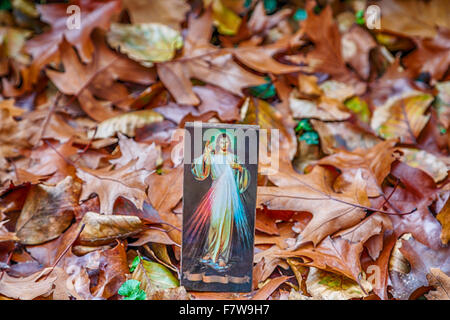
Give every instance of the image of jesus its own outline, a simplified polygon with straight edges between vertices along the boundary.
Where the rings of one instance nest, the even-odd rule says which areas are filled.
[[[207,141],[202,155],[194,159],[191,169],[193,175],[196,180],[203,181],[210,177],[212,181],[211,186],[202,198],[189,223],[186,231],[189,238],[197,238],[203,244],[199,249],[201,253],[198,258],[200,263],[209,266],[215,270],[222,271],[228,270],[230,266],[230,257],[232,250],[232,245],[239,245],[244,250],[250,246],[252,233],[250,229],[243,200],[243,195],[250,183],[250,176],[248,170],[238,163],[237,157],[231,150],[231,140],[228,134],[222,133],[217,136],[214,149],[210,141]],[[233,239],[234,234],[238,239]]]

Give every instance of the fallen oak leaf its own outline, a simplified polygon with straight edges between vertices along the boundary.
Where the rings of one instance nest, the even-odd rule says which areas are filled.
[[[38,10],[41,15],[41,19],[52,26],[51,30],[33,38],[26,43],[25,48],[34,58],[31,68],[31,76],[32,82],[35,82],[39,73],[43,66],[51,61],[58,54],[58,46],[64,38],[70,43],[76,47],[81,57],[84,62],[90,62],[93,49],[93,45],[90,38],[91,33],[96,27],[108,29],[112,15],[120,11],[120,1],[111,0],[105,3],[104,1],[78,0],[80,1],[74,1],[70,4],[53,4],[39,5]],[[79,6],[83,21],[80,28],[70,29],[66,27],[68,7],[73,4]]]
[[[450,56],[448,53],[450,49],[450,33],[449,29],[440,28],[436,37],[432,39],[414,39],[417,47],[415,51],[414,51],[404,59],[405,66],[417,75],[428,72],[434,79],[440,80],[445,74],[450,64]]]
[[[332,189],[330,185],[331,176],[327,170],[317,165],[310,174],[294,176],[290,184],[282,187],[259,187],[257,203],[265,205],[269,209],[280,210],[307,211],[313,213],[313,218],[299,236],[295,245],[296,247],[311,240],[315,246],[323,239],[329,235],[344,228],[347,228],[355,225],[365,217],[366,213],[364,209],[370,204],[365,189],[366,184],[361,175],[361,171],[358,172],[350,189],[344,193],[335,193]]]
[[[313,11],[316,5],[314,1],[307,1],[306,5],[307,19],[301,22],[302,27],[306,35],[311,39],[314,44],[315,48],[305,55],[301,54],[289,56],[289,60],[297,64],[306,63],[312,71],[327,73],[334,79],[345,83],[353,87],[356,93],[364,93],[367,85],[359,79],[357,75],[347,68],[342,51],[341,36],[338,27],[334,22],[331,7],[328,5],[317,14]]]
[[[256,86],[265,83],[264,78],[256,75],[247,71],[237,64],[233,59],[233,54],[224,49],[217,49],[209,43],[212,32],[212,11],[208,10],[199,18],[196,20],[192,14],[189,19],[189,29],[186,37],[182,56],[172,61],[158,64],[157,71],[160,78],[163,83],[178,103],[192,105],[197,105],[201,102],[192,90],[191,78],[195,78],[211,84],[219,86],[239,96],[242,96],[241,88]]]
[[[90,195],[94,193],[98,195],[100,202],[100,212],[106,214],[112,214],[115,201],[121,196],[131,201],[139,209],[143,209],[143,203],[146,198],[145,188],[146,189],[144,181],[151,172],[143,169],[139,170],[132,170],[137,160],[133,160],[127,165],[118,169],[111,171],[107,168],[98,170],[94,170],[86,168],[77,168],[77,176],[84,181],[80,201],[87,200]]]
[[[150,144],[147,144],[136,142],[132,139],[127,137],[119,132],[117,133],[119,140],[119,145],[121,153],[121,157],[119,158],[110,160],[109,162],[119,167],[122,167],[134,160],[137,160],[134,166],[134,169],[137,170],[143,169],[151,171],[155,169],[158,164],[161,160],[161,148],[154,143]]]
[[[367,182],[366,188],[369,197],[375,197],[382,194],[381,186],[385,178],[390,172],[391,165],[395,158],[393,154],[394,150],[395,140],[382,141],[370,149],[356,149],[351,152],[343,150],[323,158],[317,162],[321,165],[329,165],[338,168],[342,173],[337,178],[334,183],[334,190],[344,190],[351,185],[357,171],[360,170],[364,178]]]
[[[376,239],[381,241],[380,245],[376,245],[373,247],[367,247],[369,254],[373,260],[376,260],[379,254],[383,247],[383,237],[384,231],[393,229],[392,223],[388,217],[378,212],[372,214],[366,218],[356,225],[347,229],[338,232],[332,237],[340,237],[353,243],[362,243],[366,244],[370,240]]]

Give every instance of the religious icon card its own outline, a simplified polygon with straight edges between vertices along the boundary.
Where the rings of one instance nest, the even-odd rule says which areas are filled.
[[[184,183],[183,206],[183,231],[181,269],[182,269],[181,284],[188,289],[198,291],[250,292],[252,284],[252,275],[258,160],[259,126],[245,125],[215,124],[196,122],[186,124],[184,140]]]

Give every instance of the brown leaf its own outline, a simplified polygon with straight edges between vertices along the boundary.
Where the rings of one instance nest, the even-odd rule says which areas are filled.
[[[299,99],[298,92],[294,91],[291,94],[289,101],[292,112],[293,117],[298,118],[307,118],[318,119],[324,121],[339,121],[348,119],[351,115],[348,111],[342,110],[341,111],[342,105],[339,101],[330,98],[322,97],[316,101],[314,101],[303,99]]]
[[[321,148],[325,154],[331,154],[335,153],[337,149],[352,151],[358,148],[365,149],[370,149],[383,140],[356,125],[353,124],[348,121],[342,122],[324,122],[317,120],[310,120],[313,127],[319,134]]]
[[[9,241],[18,241],[19,239],[14,232],[10,232],[6,229],[4,225],[7,221],[3,221],[1,222],[0,223],[0,242]]]
[[[337,26],[333,20],[332,11],[330,5],[321,10],[320,14],[314,13],[315,1],[307,1],[306,8],[308,16],[302,24],[304,31],[314,44],[315,48],[306,55],[306,57],[300,56],[291,56],[291,59],[298,63],[306,62],[312,70],[327,73],[336,80],[341,81],[349,85],[353,86],[356,92],[361,93],[365,91],[366,85],[358,79],[356,75],[349,70],[346,66],[344,58],[342,54],[341,45],[341,36]]]
[[[177,243],[172,240],[165,231],[157,229],[150,229],[143,231],[136,235],[137,236],[134,236],[139,238],[135,241],[129,244],[131,246],[141,246],[146,244],[150,242],[151,243],[157,243],[169,245],[177,245]]]
[[[70,43],[76,47],[81,57],[84,62],[90,62],[92,57],[93,47],[90,37],[91,32],[96,28],[108,29],[112,15],[118,13],[120,9],[120,2],[114,0],[106,2],[102,1],[79,0],[71,3],[80,6],[80,11],[83,15],[83,21],[80,28],[68,29],[66,23],[68,18],[67,11],[69,4],[48,4],[38,6],[38,10],[41,15],[41,19],[52,26],[51,30],[35,37],[26,43],[26,50],[33,56],[34,60],[31,68],[33,83],[43,66],[52,60],[58,52],[58,46],[64,38]],[[82,75],[78,74],[73,80]]]
[[[253,295],[252,300],[267,300],[274,291],[282,284],[287,281],[290,277],[288,276],[281,276],[283,277],[274,278],[272,279],[260,289],[257,291],[255,295]]]
[[[352,152],[342,150],[334,154],[321,159],[318,164],[334,166],[342,171],[341,175],[335,180],[334,187],[335,190],[344,190],[351,185],[354,180],[355,175],[358,170],[361,170],[363,178],[367,181],[367,193],[369,197],[374,197],[382,194],[381,186],[383,181],[390,171],[392,162],[396,159],[393,154],[394,150],[395,140],[390,140],[379,143],[370,149],[365,150],[361,149],[357,149]]]
[[[441,28],[433,39],[419,39],[415,40],[417,47],[415,51],[414,51],[404,59],[405,66],[417,75],[427,72],[435,79],[439,80],[444,76],[448,69],[450,64],[450,57],[449,53],[450,47],[450,29]]]
[[[87,212],[82,219],[81,224],[84,224],[84,228],[79,237],[78,241],[83,245],[94,246],[107,244],[112,242],[119,238],[125,238],[140,232],[146,227],[144,225],[140,218],[134,216],[112,215],[103,215],[93,212]]]
[[[381,19],[381,25],[382,29],[392,31],[408,36],[416,36],[433,38],[437,33],[436,26],[440,26],[450,28],[450,23],[448,17],[449,3],[444,0],[420,1],[411,2],[407,0],[396,0],[388,1],[384,0],[379,4],[382,12]],[[418,24],[418,20],[422,21],[422,23]]]
[[[158,74],[164,84],[178,103],[183,104],[197,105],[201,102],[192,90],[191,78],[195,78],[203,81],[223,88],[238,96],[242,96],[241,88],[265,84],[265,79],[247,71],[234,62],[232,53],[225,50],[216,49],[209,42],[211,35],[212,17],[211,10],[209,10],[199,18],[195,19],[192,15],[189,20],[189,30],[185,40],[185,46],[181,57],[172,61],[158,64],[157,67]]]
[[[17,278],[12,277],[5,273],[2,274],[2,278],[0,280],[0,294],[7,296],[11,298],[25,300],[30,300],[40,296],[48,295],[52,292],[54,284],[57,279],[57,275],[53,274],[46,277],[53,268],[47,268],[42,271],[39,271],[27,277]]]
[[[240,103],[240,99],[236,96],[218,87],[209,85],[203,86],[197,86],[193,87],[193,92],[198,96],[201,101],[200,105],[197,107],[201,114],[211,111],[217,112],[218,115],[221,120],[226,121],[239,120],[239,111],[238,106]]]
[[[178,167],[165,171],[161,175],[154,173],[147,178],[146,182],[149,186],[148,197],[153,207],[160,213],[169,213],[178,204],[181,199],[183,190],[182,177],[183,166],[178,166]]]
[[[255,224],[255,228],[256,230],[264,232],[270,235],[279,235],[279,233],[276,222],[275,221],[270,215],[270,211],[264,210],[257,210],[256,213]]]
[[[430,116],[425,113],[434,98],[430,95],[412,91],[400,96],[395,96],[387,100],[385,104],[376,108],[371,121],[371,127],[379,136],[385,139],[400,138],[400,141],[406,143],[417,143],[417,139],[429,120]]]
[[[73,210],[78,200],[79,188],[74,182],[72,178],[69,176],[55,186],[40,185],[32,186],[26,200],[16,225],[16,233],[21,244],[39,244],[57,238],[70,224],[74,216]]]
[[[424,296],[429,300],[450,300],[450,277],[443,272],[437,268],[430,268],[430,274],[427,275],[428,283],[435,288]]]
[[[356,175],[353,183],[350,189],[344,193],[337,193],[332,190],[331,185],[331,176],[326,169],[316,166],[310,174],[306,175],[298,175],[293,176],[290,184],[282,187],[259,187],[258,192],[258,198],[257,202],[266,206],[270,209],[280,210],[307,211],[313,213],[313,218],[299,236],[295,247],[296,247],[311,240],[315,246],[323,239],[339,230],[353,226],[364,218],[365,212],[362,208],[370,204],[365,189],[365,182],[362,177],[360,170]]]
[[[410,167],[403,163],[397,161],[392,164],[391,174],[401,180],[397,187],[387,186],[383,187],[384,194],[389,196],[389,201],[385,203],[385,198],[381,197],[372,200],[373,205],[378,208],[383,202],[387,208],[391,207],[396,213],[409,212],[417,207],[417,210],[408,214],[390,215],[395,234],[399,237],[406,233],[411,233],[416,239],[430,247],[436,249],[441,247],[441,241],[439,237],[442,227],[427,207],[435,200],[437,190],[433,179],[424,172],[418,169]]]
[[[376,47],[377,44],[370,33],[361,27],[354,25],[342,36],[343,57],[344,61],[351,65],[356,71],[363,79],[368,79],[370,72],[370,67],[369,54],[372,49]]]
[[[403,255],[408,261],[411,266],[411,271],[405,274],[397,271],[391,270],[390,277],[392,282],[393,288],[391,292],[396,299],[408,299],[412,293],[420,287],[428,285],[427,276],[430,272],[432,268],[440,268],[443,273],[450,274],[450,248],[441,248],[437,250],[434,250],[424,245],[411,237],[407,240],[401,240],[401,246],[400,250]]]
[[[161,154],[161,150],[154,143],[150,145],[136,142],[132,139],[128,138],[124,135],[118,132],[119,141],[119,145],[121,153],[121,157],[116,159],[110,160],[110,163],[114,164],[118,167],[122,167],[127,165],[134,160],[137,160],[134,165],[132,169],[137,170],[144,169],[150,171],[154,170],[160,160]]]
[[[446,245],[449,242],[450,238],[450,198],[449,198],[442,209],[436,217],[437,219],[441,224],[442,225],[441,238],[442,243]]]
[[[176,30],[180,29],[180,24],[185,20],[185,16],[190,8],[189,4],[184,0],[154,0],[150,1],[132,0],[124,0],[123,5],[128,11],[130,15],[131,21],[133,24],[150,22],[153,23],[160,23],[168,26]]]
[[[137,64],[110,50],[106,45],[100,35],[95,35],[95,51],[93,57],[92,62],[88,64],[83,64],[70,44],[65,41],[60,45],[61,57],[64,68],[64,72],[59,72],[48,69],[46,72],[48,76],[63,93],[77,96],[84,111],[92,118],[98,121],[103,121],[118,114],[110,109],[113,103],[120,105],[120,101],[128,99],[128,90],[123,85],[114,81],[119,79],[148,84],[153,81],[152,74],[145,68]],[[97,100],[94,96],[105,99],[105,101]],[[121,91],[123,94],[116,94]],[[101,87],[107,87],[100,90]]]
[[[360,222],[356,225],[350,228],[342,230],[335,234],[333,237],[340,237],[353,243],[362,243],[366,244],[370,239],[381,239],[381,246],[376,246],[374,250],[372,247],[368,247],[368,252],[372,259],[375,260],[378,258],[380,252],[383,247],[383,235],[384,231],[392,229],[392,224],[390,220],[386,215],[376,212]],[[375,236],[382,236],[378,238],[372,238]]]
[[[118,197],[123,197],[134,203],[138,209],[142,209],[143,202],[146,198],[144,181],[150,173],[146,170],[133,170],[135,164],[138,160],[133,160],[127,165],[116,170],[110,171],[107,169],[94,170],[86,168],[81,169],[77,169],[77,176],[84,181],[80,201],[88,199],[90,195],[94,193],[98,195],[100,202],[100,212],[106,214],[111,214],[113,211],[114,204]]]

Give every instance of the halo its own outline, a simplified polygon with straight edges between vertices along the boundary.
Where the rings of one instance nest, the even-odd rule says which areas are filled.
[[[216,147],[217,137],[220,135],[225,134],[227,135],[229,139],[231,144],[230,147],[231,150],[234,150],[235,142],[235,138],[234,134],[232,134],[225,129],[219,129],[219,132],[211,137],[210,142],[214,149],[216,149]],[[230,131],[229,129],[228,131]]]

